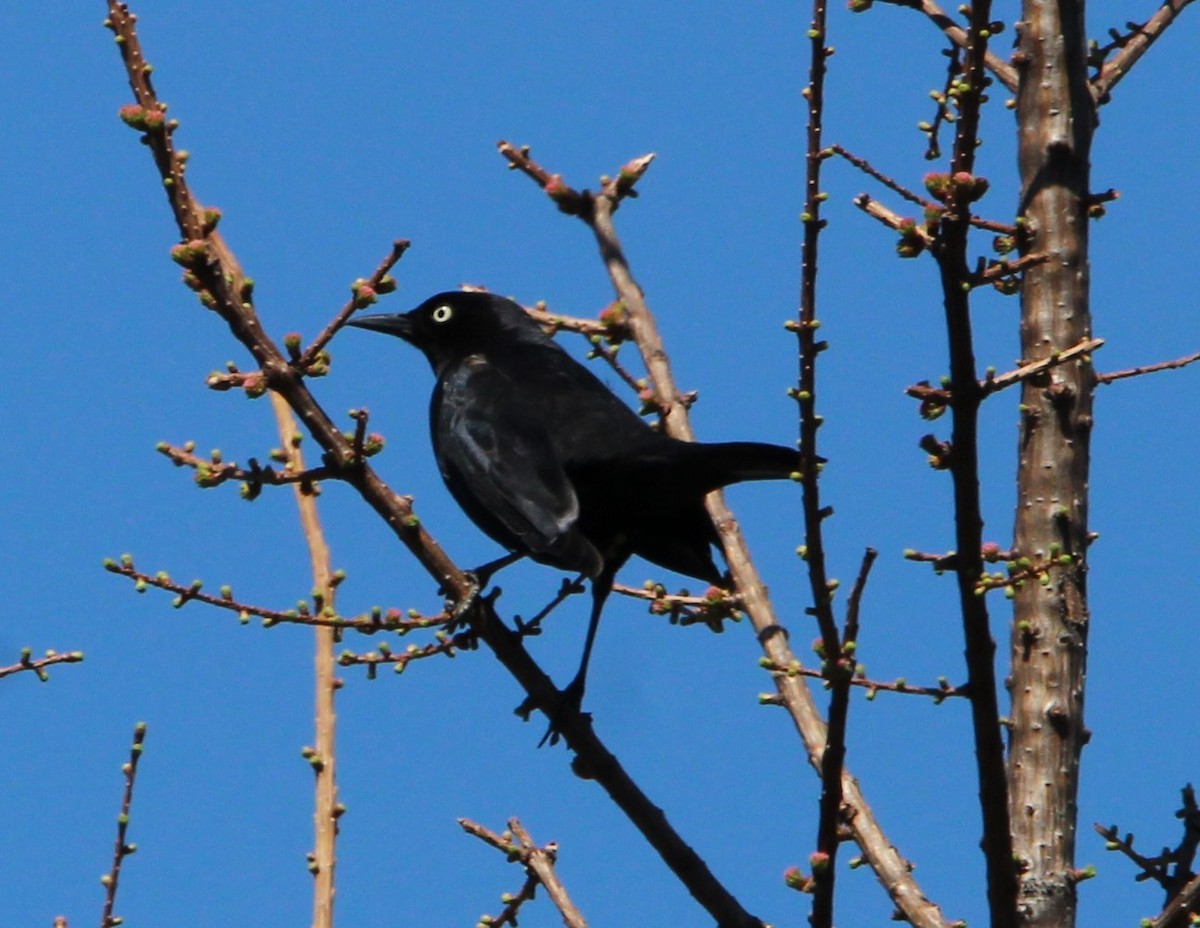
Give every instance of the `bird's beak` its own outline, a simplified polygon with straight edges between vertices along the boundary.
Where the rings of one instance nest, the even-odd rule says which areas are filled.
[[[410,341],[413,334],[413,326],[408,314],[371,314],[363,316],[358,316],[348,321],[348,325],[392,335]]]

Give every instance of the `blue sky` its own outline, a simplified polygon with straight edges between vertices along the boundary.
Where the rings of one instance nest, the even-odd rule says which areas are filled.
[[[311,634],[302,628],[241,628],[230,617],[134,593],[99,563],[128,550],[142,567],[222,585],[257,603],[288,607],[312,587],[289,493],[268,493],[249,506],[230,487],[203,492],[153,451],[156,442],[193,440],[239,461],[276,444],[268,404],[205,390],[205,374],[242,354],[215,317],[200,310],[167,255],[176,236],[146,153],[115,115],[129,93],[98,2],[8,14],[0,272],[8,447],[0,513],[8,606],[0,623],[0,665],[25,647],[85,650],[85,664],[57,669],[46,686],[26,674],[0,684],[0,924],[47,927],[58,913],[81,925],[97,919],[132,724],[150,723],[119,907],[128,924],[303,924],[309,915],[312,778],[298,751],[311,741]],[[560,214],[494,153],[497,138],[532,145],[535,157],[580,187],[648,150],[660,156],[617,220],[633,267],[657,315],[681,387],[701,391],[692,419],[703,439],[792,440],[794,339],[781,328],[797,302],[807,9],[792,3],[593,4],[584,12],[529,2],[312,5],[160,2],[140,5],[143,44],[192,160],[188,177],[201,198],[224,209],[222,230],[256,283],[257,306],[270,331],[315,333],[398,236],[413,240],[385,309],[401,310],[466,281],[576,315],[594,315],[612,296],[586,228]],[[517,814],[539,841],[559,841],[561,876],[592,924],[701,924],[705,917],[595,786],[572,777],[563,749],[534,750],[543,729],[511,715],[522,694],[482,651],[371,681],[348,669],[338,703],[343,818],[337,908],[342,925],[471,924],[522,876],[453,823],[464,815],[496,829]],[[1200,771],[1195,676],[1197,370],[1106,386],[1098,398],[1092,481],[1092,633],[1078,861],[1100,864],[1100,877],[1080,887],[1083,923],[1126,923],[1157,911],[1161,899],[1090,833],[1091,821],[1118,822],[1154,850],[1177,841],[1178,790]],[[915,445],[927,428],[902,388],[946,371],[934,265],[894,258],[892,237],[849,204],[859,190],[884,193],[843,165],[830,162],[819,313],[831,344],[820,371],[831,573],[849,582],[866,544],[882,551],[865,601],[859,653],[874,678],[963,679],[962,646],[952,581],[901,560],[903,548],[949,549],[949,484]],[[679,629],[615,599],[602,626],[587,698],[600,734],[747,908],[776,925],[805,924],[807,901],[784,888],[779,874],[814,845],[817,786],[783,712],[755,705],[769,685],[748,627]],[[1123,193],[1092,231],[1093,303],[1103,371],[1180,356],[1200,346],[1192,209],[1200,96],[1191,80],[1199,26],[1188,13],[1117,90],[1096,139],[1093,186]],[[947,916],[983,922],[982,864],[966,706],[884,697],[852,704],[849,761],[886,830]],[[858,16],[834,9],[826,135],[914,186],[927,169],[918,130],[945,69],[938,32],[912,12],[883,7]],[[376,465],[461,565],[499,553],[455,508],[436,475],[426,433],[429,368],[416,351],[352,331],[335,340],[333,373],[314,389],[331,412],[366,405],[390,444]],[[434,586],[348,488],[330,486],[320,502],[336,563],[348,571],[341,608],[436,606]],[[738,487],[729,496],[796,643],[812,638],[799,562],[800,500],[790,484]],[[988,539],[1010,541],[1017,399],[1004,393],[986,406],[982,455]],[[1015,205],[1012,116],[997,105],[987,113],[979,170],[993,181],[982,211],[1010,219]],[[1017,355],[1017,302],[983,294],[976,305],[979,363],[1006,370]],[[563,608],[533,650],[564,681],[581,647],[585,603]],[[530,615],[559,584],[552,570],[523,565],[503,574],[502,611]],[[881,923],[891,908],[870,874],[845,874],[837,923]],[[1107,2],[1090,5],[1093,36],[1151,9]],[[559,923],[544,899],[526,911],[529,925]],[[623,576],[633,584],[662,572],[635,562]]]

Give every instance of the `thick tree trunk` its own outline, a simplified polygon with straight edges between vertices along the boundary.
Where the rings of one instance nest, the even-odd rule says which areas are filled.
[[[1022,925],[1070,928],[1076,920],[1075,853],[1079,757],[1087,736],[1083,718],[1088,613],[1086,596],[1088,479],[1094,374],[1088,356],[1053,367],[1023,384],[1015,548],[1035,566],[1050,565],[1039,581],[1027,581],[1016,593],[1012,642],[1012,703],[1009,778],[1014,851],[1019,871],[1019,914]],[[1018,113],[1024,252],[1048,256],[1026,272],[1022,297],[1021,346],[1024,361],[1048,358],[1091,336],[1088,285],[1088,232],[1089,158],[1096,111],[1087,80],[1083,0],[1024,0],[1016,64],[1019,71]]]

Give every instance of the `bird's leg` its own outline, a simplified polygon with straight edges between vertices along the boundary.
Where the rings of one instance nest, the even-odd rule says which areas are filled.
[[[525,557],[525,553],[511,552],[501,557],[488,562],[467,572],[474,576],[480,588],[487,586],[494,574],[500,570]]]
[[[612,589],[615,571],[607,568],[592,583],[592,594],[593,602],[582,656],[579,668],[575,676],[565,689],[560,692],[558,702],[551,715],[551,724],[538,746],[543,746],[548,740],[552,746],[560,739],[559,726],[565,715],[579,713],[585,689],[588,667],[603,607]]]
[[[527,622],[516,615],[515,619],[516,631],[523,636],[537,635],[541,634],[540,624],[558,606],[572,595],[583,592],[582,582],[586,575],[580,573],[574,580],[563,580],[561,587],[552,600]]]
[[[580,666],[573,680],[563,692],[567,704],[577,708],[582,702],[590,659],[603,607],[612,589],[614,577],[606,573],[592,582],[593,603]]]

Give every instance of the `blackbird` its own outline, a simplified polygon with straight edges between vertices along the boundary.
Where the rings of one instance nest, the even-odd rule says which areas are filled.
[[[423,350],[437,377],[429,411],[432,442],[441,476],[455,500],[478,527],[511,553],[487,568],[526,556],[541,563],[591,577],[592,608],[580,667],[563,697],[577,708],[582,699],[589,660],[602,608],[620,568],[633,554],[681,574],[719,585],[723,579],[711,556],[719,540],[703,502],[708,492],[739,481],[786,478],[801,466],[795,448],[753,442],[697,443],[679,441],[653,428],[551,338],[520,306],[508,299],[484,292],[443,292],[407,313],[359,316],[348,324],[396,336]]]

